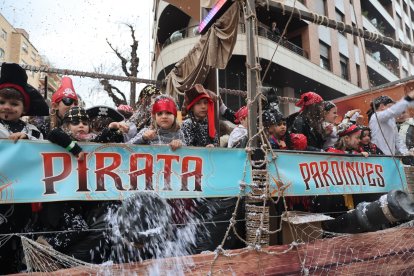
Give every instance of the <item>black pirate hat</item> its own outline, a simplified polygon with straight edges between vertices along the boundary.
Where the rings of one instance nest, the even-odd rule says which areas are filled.
[[[83,121],[88,121],[89,123],[89,117],[87,113],[84,108],[77,106],[73,106],[75,107],[71,107],[65,114],[63,119],[64,123],[76,122]]]
[[[95,106],[86,110],[87,114],[88,114],[90,119],[93,119],[97,117],[111,118],[113,122],[119,122],[124,120],[125,119],[123,115],[120,112],[113,108],[106,106]]]
[[[24,115],[31,116],[49,116],[49,109],[47,104],[45,100],[39,92],[39,91],[27,83],[28,78],[26,73],[24,69],[17,64],[13,63],[3,63],[1,67],[0,84],[0,89],[7,88],[12,88],[18,91],[22,94],[24,103],[25,113]]]

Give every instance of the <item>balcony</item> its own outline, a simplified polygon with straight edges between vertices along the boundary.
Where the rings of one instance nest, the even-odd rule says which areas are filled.
[[[271,29],[266,26],[258,26],[258,36],[268,39],[276,43],[280,42],[280,46],[285,48],[299,55],[308,59],[308,55],[305,50],[290,42],[288,40],[277,35],[272,32]],[[184,39],[199,36],[198,29],[198,25],[192,26],[174,32],[166,41],[162,46],[163,49],[169,45]],[[239,23],[238,34],[245,34],[246,32],[244,23]]]

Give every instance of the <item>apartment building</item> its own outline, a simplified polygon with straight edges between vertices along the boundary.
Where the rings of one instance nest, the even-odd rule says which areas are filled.
[[[35,46],[31,43],[29,34],[23,29],[13,27],[1,13],[0,15],[0,62],[9,62],[37,66],[46,65],[50,64],[47,60],[39,54]],[[27,71],[28,79],[28,83],[34,87],[44,91],[45,84],[45,76],[48,75],[48,93],[53,93],[58,88],[60,81],[60,76],[53,74],[46,74],[44,73]]]
[[[262,85],[276,87],[280,96],[297,97],[303,92],[314,91],[320,94],[327,100],[351,94],[414,74],[414,59],[413,55],[395,48],[353,36],[335,29],[329,28],[293,17],[288,25],[290,15],[270,5],[257,5],[256,10],[257,17],[258,53],[263,76],[265,69],[269,65],[270,69]],[[414,38],[413,30],[414,26],[414,2],[406,0],[296,0],[285,0],[283,4],[308,11],[370,31],[382,34],[405,43],[412,43]],[[176,62],[183,58],[199,39],[197,28],[200,21],[200,6],[207,1],[192,1],[191,4],[182,5],[182,0],[154,0],[154,22],[153,37],[155,46],[152,64],[152,77],[159,80],[164,78],[173,67]],[[219,72],[219,86],[231,89],[246,90],[246,69],[245,65],[246,45],[245,23],[241,17],[238,32],[238,39],[231,59],[226,69]],[[245,102],[239,96],[225,95],[225,101],[233,108],[237,108]],[[281,34],[286,27],[286,32],[276,52],[275,49]],[[294,112],[294,106],[283,106],[285,113]],[[280,32],[271,31],[274,21]]]

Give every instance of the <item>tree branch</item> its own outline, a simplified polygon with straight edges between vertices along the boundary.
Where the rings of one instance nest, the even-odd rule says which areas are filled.
[[[106,41],[107,43],[117,56],[121,61],[122,69],[125,75],[129,77],[129,76],[133,76],[128,72],[127,67],[128,60],[121,55],[117,49],[115,49],[109,41],[107,38]]]
[[[100,80],[100,82],[104,89],[112,99],[114,102],[116,106],[118,106],[122,104],[127,104],[126,98],[123,92],[122,92],[116,87],[110,84],[108,80],[104,79],[102,80]],[[122,99],[121,99],[113,92],[113,88],[117,93],[121,95]]]

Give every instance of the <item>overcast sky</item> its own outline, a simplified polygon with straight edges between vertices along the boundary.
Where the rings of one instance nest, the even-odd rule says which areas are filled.
[[[46,56],[55,68],[59,68],[93,72],[101,64],[110,74],[123,75],[119,65],[119,60],[106,43],[106,37],[116,47],[126,55],[128,55],[131,42],[129,29],[121,23],[129,23],[136,27],[136,36],[139,42],[140,71],[139,78],[150,78],[150,69],[151,31],[152,0],[75,0],[67,1],[45,0],[0,0],[0,12],[15,28],[23,28],[29,33],[31,43],[35,46],[39,53]],[[96,80],[74,77],[75,90],[84,97],[88,106],[110,102],[107,97],[102,97],[102,93],[96,91],[91,94],[91,89],[97,90],[99,86]],[[112,82],[124,90],[128,90],[128,84]]]

